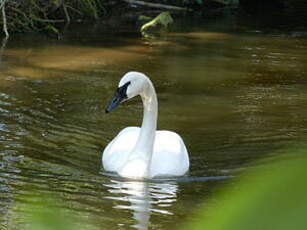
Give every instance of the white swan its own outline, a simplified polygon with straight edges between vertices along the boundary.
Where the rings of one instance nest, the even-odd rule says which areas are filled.
[[[141,128],[137,127],[128,127],[124,129],[108,144],[103,153],[102,160],[103,166],[106,171],[115,172],[124,177],[139,179],[170,176],[182,176],[189,170],[189,159],[186,147],[181,137],[176,133],[168,131],[156,131],[158,106],[157,98],[154,87],[149,78],[142,73],[136,72],[128,72],[121,79],[117,90],[114,97],[109,105],[106,109],[106,112],[109,112],[122,102],[135,96],[140,95],[144,106],[143,119]]]

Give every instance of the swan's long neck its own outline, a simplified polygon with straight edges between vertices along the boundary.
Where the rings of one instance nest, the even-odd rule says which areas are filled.
[[[143,152],[145,153],[147,157],[151,159],[151,155],[152,155],[155,136],[157,125],[157,121],[158,105],[157,98],[154,87],[153,86],[149,79],[148,81],[148,85],[145,89],[141,94],[144,109],[143,114],[143,119],[139,137],[137,143],[135,147],[135,150],[143,150],[139,152]]]
[[[141,160],[144,163],[141,163],[143,169],[135,169],[135,173],[138,171],[144,171],[140,173],[145,175],[141,176],[146,178],[149,174],[153,149],[157,124],[158,105],[157,98],[153,85],[149,79],[148,80],[144,89],[140,94],[143,104],[144,109],[143,114],[143,119],[141,128],[139,136],[135,146],[131,152],[129,157],[129,161],[133,161],[135,159]]]

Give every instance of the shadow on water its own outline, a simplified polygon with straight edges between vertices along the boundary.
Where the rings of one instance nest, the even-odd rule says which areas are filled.
[[[44,193],[59,198],[61,208],[77,216],[84,216],[89,227],[99,229],[137,228],[176,229],[201,202],[205,202],[226,183],[232,183],[230,178],[247,169],[254,160],[272,161],[276,155],[280,155],[287,146],[306,140],[307,122],[306,48],[307,42],[303,36],[293,36],[294,32],[251,32],[249,28],[245,31],[232,26],[225,31],[216,24],[191,26],[155,39],[143,39],[132,33],[124,39],[116,34],[105,34],[101,32],[89,34],[76,31],[59,41],[33,36],[11,38],[2,51],[0,69],[0,229],[20,229],[25,224],[22,209],[16,208],[38,198],[36,194]],[[188,177],[144,182],[125,181],[115,177],[100,174],[102,150],[123,127],[139,125],[143,113],[139,99],[122,105],[110,115],[104,114],[104,107],[112,96],[121,75],[129,70],[136,70],[147,73],[155,84],[159,101],[159,129],[173,130],[181,134],[188,148],[191,161],[191,168]]]

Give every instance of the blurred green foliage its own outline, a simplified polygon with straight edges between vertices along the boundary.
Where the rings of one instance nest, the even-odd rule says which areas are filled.
[[[307,175],[307,147],[300,150],[290,150],[291,155],[296,154],[295,158],[291,158],[280,160],[276,162],[256,167],[241,178],[236,179],[238,183],[232,184],[231,188],[226,189],[220,194],[215,197],[218,201],[217,203],[212,202],[209,208],[205,205],[197,216],[196,220],[183,228],[184,229],[231,230],[307,230],[307,185],[306,181]]]
[[[58,31],[54,25],[59,22],[66,22],[71,20],[92,19],[98,19],[106,15],[106,10],[101,0],[48,0],[44,1],[40,0],[26,0],[22,1],[18,0],[7,0],[4,6],[6,14],[8,31],[12,32],[39,31],[49,31],[53,33],[58,33]],[[0,16],[0,24],[3,24],[3,18]]]
[[[16,207],[22,210],[25,215],[21,218],[26,220],[26,224],[24,227],[25,230],[75,230],[82,229],[73,222],[74,218],[73,216],[66,212],[66,213],[57,206],[61,203],[56,200],[47,196],[47,195],[33,193],[32,196],[35,197],[40,197],[40,199],[34,202],[30,202],[22,207]],[[80,217],[79,220],[80,222]]]
[[[77,230],[76,226],[70,221],[62,216],[60,216],[59,210],[55,209],[51,210],[43,209],[42,208],[38,211],[37,211],[35,215],[33,215],[30,225],[26,230]]]

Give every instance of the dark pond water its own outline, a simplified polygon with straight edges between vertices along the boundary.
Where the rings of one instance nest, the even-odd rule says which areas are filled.
[[[240,27],[235,24],[225,26],[215,24],[191,25],[176,30],[162,37],[143,39],[138,33],[120,32],[107,32],[99,27],[73,27],[60,41],[40,36],[18,35],[12,37],[1,51],[0,96],[0,229],[23,229],[27,223],[24,212],[27,205],[36,201],[43,194],[53,197],[60,201],[57,205],[67,212],[81,218],[80,223],[84,222],[88,229],[178,229],[201,203],[206,202],[230,180],[228,178],[242,172],[256,161],[271,161],[291,145],[306,141],[307,135],[307,33],[294,31],[263,31],[259,28]],[[140,125],[142,113],[141,100],[134,100],[123,105],[107,116],[104,112],[104,107],[112,96],[118,81],[124,73],[132,69],[146,73],[153,81],[158,94],[159,104],[159,115],[158,128],[176,131],[184,138],[190,154],[191,168],[189,176],[176,180],[142,182],[126,181],[101,173],[101,154],[108,142],[125,126]]]

